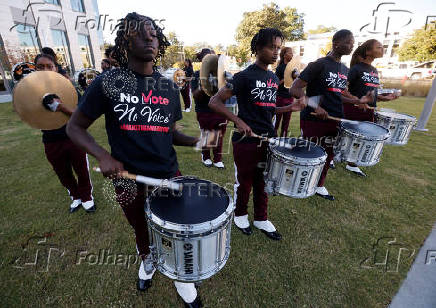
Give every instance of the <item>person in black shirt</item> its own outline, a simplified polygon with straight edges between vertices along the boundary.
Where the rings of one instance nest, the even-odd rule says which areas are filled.
[[[303,137],[308,138],[324,147],[328,155],[327,160],[325,164],[317,187],[316,194],[329,200],[334,200],[334,196],[330,195],[324,185],[328,170],[333,157],[333,140],[337,135],[337,128],[338,122],[332,120],[328,120],[328,116],[343,118],[343,103],[356,104],[365,104],[373,99],[370,95],[364,96],[360,99],[352,98],[348,98],[342,95],[347,86],[347,82],[348,68],[340,62],[342,56],[350,54],[353,48],[354,42],[354,38],[351,31],[343,29],[335,33],[332,40],[332,50],[327,56],[310,63],[303,71],[295,81],[291,87],[290,91],[293,96],[300,98],[306,95],[310,97],[315,96],[320,96],[321,100],[320,105],[315,109],[308,106],[300,113],[300,124]],[[306,94],[303,90],[307,85]],[[313,111],[316,115],[312,115]]]
[[[180,91],[183,99],[185,108],[184,112],[190,112],[191,104],[191,100],[190,93],[191,89],[190,85],[190,81],[194,73],[192,63],[193,62],[189,59],[185,59],[184,63],[184,67],[183,69],[185,73],[186,79],[186,81],[183,87]]]
[[[293,57],[293,53],[292,48],[288,47],[282,47],[280,54],[280,60],[279,64],[276,69],[276,74],[280,81],[279,88],[277,92],[277,101],[276,105],[279,107],[283,107],[292,104],[293,100],[292,96],[290,94],[288,89],[284,87],[284,74],[287,64],[291,61]],[[282,123],[280,137],[287,137],[289,124],[291,116],[291,112],[287,112],[285,113],[276,115],[275,129],[276,135],[281,122]]]
[[[169,44],[161,29],[151,18],[135,13],[129,13],[118,25],[114,48],[112,55],[120,65],[120,68],[112,70],[97,77],[84,94],[78,109],[73,115],[67,127],[67,133],[73,141],[97,158],[103,175],[110,178],[116,178],[124,171],[156,178],[166,179],[180,175],[176,153],[172,145],[196,146],[198,138],[185,136],[176,129],[176,121],[182,119],[178,87],[171,81],[163,77],[155,68],[156,59],[163,56]],[[137,285],[138,290],[144,291],[151,286],[151,280],[155,269],[150,255],[149,240],[144,207],[146,190],[144,186],[136,183],[137,191],[133,198],[123,199],[124,188],[117,188],[117,198],[136,235],[137,250],[143,261],[140,266]],[[106,127],[111,153],[96,143],[87,130],[90,125],[103,114],[105,115]],[[183,299],[187,307],[200,307],[201,303],[193,283],[174,282],[178,293]]]
[[[360,98],[364,96],[369,92],[372,92],[374,99],[366,105],[367,104],[362,105],[344,104],[344,114],[347,119],[359,121],[367,121],[374,122],[374,110],[377,100],[384,101],[389,101],[397,98],[394,94],[382,95],[377,95],[377,90],[380,86],[379,77],[377,69],[371,65],[375,58],[383,57],[383,45],[378,41],[374,39],[371,39],[366,41],[356,49],[353,53],[350,65],[350,70],[348,74],[348,90],[352,98]],[[354,164],[348,162],[346,169],[360,176],[366,176],[366,174],[358,167]]]
[[[225,167],[222,161],[222,151],[223,141],[227,126],[227,119],[220,114],[213,111],[208,105],[211,97],[203,91],[200,85],[200,71],[195,71],[191,82],[191,86],[195,103],[195,109],[199,125],[202,130],[211,131],[218,131],[218,139],[215,146],[211,149],[207,148],[202,150],[202,162],[206,167],[210,167],[214,166],[219,169],[223,169]],[[197,60],[202,61],[205,56],[209,54],[215,54],[215,52],[208,48],[203,48],[197,55]],[[211,160],[211,150],[213,154],[213,160]]]
[[[263,173],[267,156],[267,144],[252,134],[267,137],[274,137],[275,133],[272,118],[277,113],[301,110],[302,106],[300,99],[294,104],[283,107],[276,107],[276,98],[279,81],[278,77],[272,72],[268,70],[268,65],[276,62],[283,39],[283,35],[279,30],[272,28],[266,28],[259,31],[253,38],[251,42],[251,52],[256,55],[256,62],[244,70],[234,75],[232,81],[222,88],[212,98],[209,105],[212,110],[221,114],[234,123],[238,131],[234,133],[232,138],[236,180],[235,191],[236,207],[234,221],[237,227],[246,235],[250,235],[252,232],[248,218],[247,207],[251,189],[253,189],[254,219],[254,226],[260,230],[273,240],[280,240],[281,236],[272,223],[268,220],[267,213],[268,198],[264,189],[265,185]],[[236,95],[239,109],[237,117],[225,107],[224,102],[232,96]]]
[[[52,166],[61,183],[68,191],[70,196],[73,201],[69,209],[70,213],[77,211],[81,204],[88,213],[95,212],[95,206],[92,194],[92,187],[88,165],[88,158],[86,153],[72,142],[66,133],[66,124],[59,129],[47,130],[42,130],[42,140],[44,144],[46,157]],[[45,108],[53,112],[61,112],[69,116],[74,112],[70,108],[63,104],[58,97],[53,95],[43,100]],[[38,54],[34,61],[37,71],[57,71],[54,59],[50,55],[44,54]],[[74,170],[77,176],[77,181],[74,176],[72,170]]]

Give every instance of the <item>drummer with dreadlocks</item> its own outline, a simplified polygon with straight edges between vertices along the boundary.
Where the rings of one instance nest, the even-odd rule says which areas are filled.
[[[272,28],[261,29],[251,40],[251,52],[256,55],[256,62],[244,70],[234,75],[232,80],[219,90],[217,94],[211,98],[209,105],[212,110],[223,115],[229,120],[235,123],[237,130],[232,137],[235,168],[235,191],[236,207],[234,221],[237,227],[246,235],[252,235],[252,230],[249,222],[247,208],[251,190],[253,188],[254,220],[253,225],[264,233],[269,238],[275,240],[281,240],[281,235],[269,219],[267,214],[268,198],[264,189],[265,185],[263,174],[267,157],[267,144],[256,137],[252,136],[253,133],[259,136],[270,137],[275,137],[275,130],[272,119],[274,114],[301,110],[304,106],[301,100],[296,100],[293,104],[282,107],[276,107],[276,97],[279,84],[279,79],[272,71],[268,70],[268,66],[276,62],[284,37],[278,29]],[[236,94],[239,111],[237,116],[232,113],[225,107],[224,102],[232,96]]]
[[[134,13],[130,13],[119,23],[112,57],[120,64],[120,68],[109,71],[96,78],[86,91],[78,109],[73,115],[67,129],[69,135],[73,141],[97,158],[103,175],[110,178],[115,178],[124,171],[156,178],[166,179],[180,175],[176,154],[173,145],[194,146],[198,142],[197,138],[185,136],[176,129],[176,122],[182,119],[178,87],[171,81],[163,77],[155,68],[157,59],[163,57],[166,49],[170,44],[160,28],[151,18]],[[149,249],[149,240],[144,208],[147,190],[143,185],[136,183],[137,191],[133,198],[122,198],[129,193],[123,186],[116,186],[117,199],[135,232],[138,253],[142,258],[137,286],[140,291],[144,291],[151,286],[151,280],[155,271]],[[100,146],[87,131],[88,127],[103,114],[105,115],[106,129],[111,150],[111,154]],[[183,283],[175,281],[177,292],[182,298],[186,307],[202,307],[194,283]]]

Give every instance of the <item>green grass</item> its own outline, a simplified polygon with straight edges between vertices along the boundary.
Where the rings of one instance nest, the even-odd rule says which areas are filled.
[[[417,252],[436,220],[435,192],[436,172],[436,117],[434,113],[428,125],[430,131],[426,133],[413,132],[409,143],[403,147],[386,146],[380,164],[366,169],[367,178],[359,178],[345,171],[342,165],[329,173],[326,185],[337,201],[331,202],[315,197],[299,200],[278,196],[269,198],[269,216],[283,236],[282,242],[272,242],[255,229],[253,236],[246,237],[233,227],[231,256],[225,268],[210,279],[202,283],[199,289],[206,307],[385,307],[398,289],[413,261],[413,257],[409,257],[414,248]],[[0,174],[0,307],[182,307],[172,283],[160,273],[155,275],[152,288],[145,294],[138,293],[135,288],[137,266],[75,264],[77,251],[84,250],[97,255],[101,249],[109,249],[116,254],[135,255],[133,233],[121,210],[105,197],[103,192],[104,180],[100,174],[93,173],[94,194],[99,210],[92,216],[82,210],[72,215],[68,215],[69,199],[45,157],[40,132],[24,125],[13,111],[10,104],[0,104]],[[209,169],[202,166],[199,153],[189,148],[177,147],[181,173],[209,179],[231,189],[234,179],[232,154],[224,155],[225,170]],[[374,255],[372,246],[382,237],[394,237],[399,246],[391,245],[391,258],[395,260],[399,247],[409,248],[400,258],[399,271],[395,271],[395,261],[389,260],[388,271],[381,266],[361,267],[362,261]],[[382,105],[418,117],[423,106],[424,99],[404,97],[397,101]],[[194,112],[190,112],[181,122],[185,134],[199,135]],[[99,119],[91,128],[91,132],[100,144],[107,144],[103,119]],[[293,135],[299,132],[298,114],[294,114],[291,121]],[[38,248],[40,255],[36,266],[23,265],[33,259]],[[47,243],[37,244],[36,239],[28,239],[48,234]],[[48,271],[44,273],[49,247],[53,248]],[[385,240],[378,252],[383,252],[387,248]],[[250,218],[252,218],[252,205],[250,201]],[[92,157],[91,165],[97,164]]]

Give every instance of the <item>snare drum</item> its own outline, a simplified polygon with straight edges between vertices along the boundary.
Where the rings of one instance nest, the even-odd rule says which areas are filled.
[[[325,150],[321,147],[312,142],[303,139],[291,138],[277,138],[278,143],[269,145],[268,158],[267,165],[264,173],[265,177],[265,191],[269,194],[275,195],[280,194],[295,198],[305,198],[314,195],[320,177],[327,157]]]
[[[223,268],[230,254],[231,221],[233,217],[234,205],[232,198],[225,189],[212,182],[191,177],[179,177],[172,180],[183,184],[183,192],[177,192],[162,188],[155,189],[146,202],[146,213],[148,224],[152,256],[158,270],[163,274],[172,279],[187,282],[201,281],[210,277]]]
[[[341,122],[340,127],[339,134],[334,146],[335,161],[353,163],[359,166],[373,166],[379,162],[383,147],[385,141],[389,138],[390,134],[388,130],[380,125],[369,122],[358,122],[354,123],[346,122]]]
[[[380,125],[388,129],[391,133],[390,137],[386,141],[387,144],[394,145],[405,145],[408,141],[412,130],[416,123],[416,118],[410,115],[400,113],[385,111],[379,111],[375,113],[375,122]]]

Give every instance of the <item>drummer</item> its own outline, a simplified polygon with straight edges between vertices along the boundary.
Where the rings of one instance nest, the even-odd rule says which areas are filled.
[[[114,178],[124,171],[156,178],[166,179],[180,175],[176,154],[173,145],[195,146],[199,139],[184,135],[176,129],[176,121],[182,120],[179,92],[177,86],[171,81],[163,77],[155,68],[155,61],[164,55],[166,48],[170,45],[161,28],[151,18],[135,13],[128,13],[117,26],[115,45],[112,55],[122,67],[110,71],[96,78],[86,91],[78,109],[73,115],[67,129],[68,135],[89,153],[97,158],[103,175],[110,178]],[[143,184],[136,183],[137,193],[130,200],[122,199],[123,194],[129,194],[129,187],[117,187],[117,199],[135,233],[138,252],[142,259],[138,275],[137,290],[146,291],[151,285],[151,280],[155,271],[150,254],[148,232],[144,209],[146,190]],[[108,152],[96,142],[86,129],[104,113],[107,133],[112,154]],[[200,307],[201,303],[193,283],[183,283],[175,281],[177,292],[181,296],[187,307]]]
[[[399,98],[393,94],[383,95],[377,95],[377,90],[380,85],[378,72],[376,68],[372,66],[372,62],[377,58],[383,57],[383,46],[378,40],[372,39],[366,41],[356,49],[353,53],[350,65],[350,70],[348,74],[348,89],[350,94],[355,98],[360,98],[368,93],[369,91],[373,93],[374,100],[366,104],[361,105],[345,104],[344,107],[344,112],[345,118],[352,120],[374,122],[374,110],[377,106],[376,101],[390,101]],[[354,164],[348,162],[346,169],[360,176],[366,176],[366,174],[358,167]]]
[[[275,72],[280,81],[279,87],[277,93],[277,101],[276,105],[279,107],[283,107],[292,104],[293,99],[289,92],[289,90],[285,88],[284,83],[284,74],[287,64],[292,60],[293,56],[293,51],[291,47],[282,47],[280,54],[280,60]],[[287,137],[289,124],[291,116],[291,112],[287,112],[285,113],[276,115],[275,130],[276,135],[281,124],[281,128],[280,137]],[[295,72],[292,73],[295,74]]]
[[[205,130],[218,132],[218,138],[216,145],[213,149],[203,149],[201,156],[202,162],[204,166],[209,167],[213,166],[219,169],[224,169],[225,167],[222,161],[222,151],[223,141],[227,126],[227,121],[225,117],[220,114],[214,112],[208,105],[211,97],[202,90],[200,82],[200,71],[195,71],[191,82],[191,86],[195,103],[195,110],[200,129]],[[214,51],[208,48],[203,48],[196,56],[197,60],[201,62],[206,55],[215,53]],[[213,157],[210,155],[212,150]]]
[[[247,208],[251,190],[253,188],[254,220],[254,226],[259,229],[271,239],[280,240],[282,236],[268,219],[267,214],[268,198],[264,189],[265,185],[263,173],[267,156],[267,144],[252,136],[253,132],[260,136],[271,137],[275,136],[272,118],[277,113],[302,110],[303,104],[298,100],[294,104],[283,107],[276,107],[276,98],[279,81],[278,77],[272,72],[268,70],[268,66],[276,62],[284,36],[279,30],[272,28],[263,28],[251,40],[251,52],[256,55],[256,62],[244,70],[234,75],[232,81],[218,91],[216,95],[211,98],[209,105],[211,109],[233,122],[238,130],[232,136],[235,168],[235,191],[236,207],[234,221],[237,227],[246,235],[253,234],[248,218]],[[223,103],[233,95],[236,95],[239,109],[238,115],[235,115],[226,108]]]
[[[300,125],[303,137],[308,138],[313,142],[324,147],[328,155],[316,191],[317,195],[329,200],[334,200],[334,196],[330,194],[324,185],[326,178],[333,156],[333,143],[334,139],[337,135],[337,131],[338,122],[328,119],[328,116],[343,118],[343,103],[354,104],[365,104],[372,101],[372,96],[369,94],[358,99],[345,97],[342,93],[346,88],[347,82],[348,68],[341,61],[341,56],[350,54],[353,48],[354,42],[354,38],[351,31],[344,29],[335,33],[332,40],[332,50],[327,56],[310,63],[295,81],[291,87],[290,91],[293,96],[299,98],[306,96],[322,96],[320,105],[315,109],[308,106],[300,113]],[[304,92],[304,87],[307,87],[306,94]],[[310,113],[316,112],[315,116]]]
[[[92,185],[89,172],[87,154],[72,142],[66,133],[66,124],[59,129],[47,130],[42,130],[42,140],[44,145],[46,157],[52,166],[61,183],[67,190],[72,200],[68,211],[72,213],[80,209],[80,204],[85,209],[87,213],[93,213],[96,209],[92,193]],[[57,95],[54,93],[46,96],[43,100],[43,104],[46,109],[51,112],[60,112],[65,114],[70,117],[74,110],[63,104]],[[57,71],[56,63],[52,56],[45,54],[40,54],[35,57],[34,61],[37,71]],[[77,180],[74,176],[72,170],[77,174]]]

